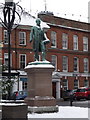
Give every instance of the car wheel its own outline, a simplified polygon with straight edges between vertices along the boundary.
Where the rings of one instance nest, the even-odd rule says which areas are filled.
[[[80,98],[76,98],[77,101],[80,101]]]
[[[64,99],[64,101],[67,101],[67,99]]]

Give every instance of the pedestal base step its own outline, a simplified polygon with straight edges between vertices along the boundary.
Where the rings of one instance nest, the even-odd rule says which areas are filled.
[[[28,112],[31,113],[49,113],[58,112],[59,109],[58,106],[46,106],[38,107],[34,107],[28,106]]]
[[[46,106],[56,106],[56,101],[54,97],[50,96],[42,96],[44,97],[40,96],[35,96],[37,97],[29,98],[31,97],[26,97],[25,99],[25,103],[29,106],[33,106],[31,107],[35,106],[39,107]]]

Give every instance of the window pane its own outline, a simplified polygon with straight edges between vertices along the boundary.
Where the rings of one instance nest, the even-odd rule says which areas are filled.
[[[88,87],[89,85],[89,81],[88,80],[84,80],[84,87]]]
[[[4,53],[4,64],[7,65],[8,65],[8,53]]]
[[[4,30],[4,43],[7,44],[8,44],[8,37],[7,30]]]
[[[78,58],[76,56],[74,59],[74,72],[77,72],[79,67],[78,64]]]
[[[51,45],[52,47],[56,47],[56,32],[52,31],[51,32]]]
[[[62,36],[62,47],[63,49],[67,49],[68,47],[68,34],[63,33]]]
[[[4,63],[7,67],[8,65],[8,53],[4,53]],[[12,67],[12,58],[10,54],[10,62],[11,60],[10,64]]]
[[[20,67],[21,69],[25,68],[26,64],[26,55],[22,54],[21,56],[20,54]]]
[[[65,79],[63,81],[63,86],[64,90],[67,90],[68,88],[68,81],[69,80]]]
[[[84,58],[84,72],[88,72],[88,58]]]
[[[78,50],[78,36],[76,35],[74,35],[73,38],[74,50]]]
[[[63,56],[63,65],[62,63],[63,67],[63,71],[67,71],[68,69],[68,57],[67,56]]]
[[[19,41],[20,45],[26,45],[26,33],[24,32],[19,32]]]
[[[55,68],[56,70],[57,68],[57,56],[56,55],[52,55],[52,64]]]
[[[83,51],[88,51],[88,37],[83,37]]]
[[[22,85],[23,89],[23,90],[27,90],[27,82],[23,82],[23,87]]]
[[[78,87],[78,80],[74,80],[74,89],[77,89]]]

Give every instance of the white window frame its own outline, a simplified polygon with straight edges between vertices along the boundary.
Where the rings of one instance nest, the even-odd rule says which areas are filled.
[[[4,44],[8,45],[8,35],[7,30],[4,30]],[[11,34],[10,36],[10,45],[11,43]]]
[[[8,53],[4,53],[4,64],[8,66]],[[7,62],[6,63],[6,61],[7,61]]]
[[[51,31],[51,46],[52,48],[56,48],[57,46],[57,35],[55,31]]]
[[[56,68],[54,69],[57,70],[57,56],[55,55],[50,56],[52,57],[51,61],[52,65]]]
[[[62,59],[62,64],[63,72],[67,72],[68,70],[68,57],[67,56],[63,56]]]
[[[4,44],[8,44],[8,35],[7,30],[4,30]]]
[[[84,58],[84,72],[88,72],[89,71],[89,67],[88,69],[89,65],[89,61],[88,58]]]
[[[89,81],[90,80],[86,79],[84,81],[84,87],[89,87]],[[86,82],[85,83],[85,81],[86,81]]]
[[[77,79],[75,79],[74,82],[74,89],[80,88],[79,87],[79,80]],[[75,86],[75,80],[77,81],[77,86]]]
[[[66,33],[62,33],[62,49],[68,49],[68,34]]]
[[[19,32],[19,45],[26,45],[26,32]]]
[[[78,50],[78,36],[77,35],[73,35],[73,48],[74,50]]]
[[[63,79],[63,88],[64,88],[64,90],[68,90],[68,80],[67,79]],[[67,82],[65,83],[65,82]],[[65,88],[67,88],[65,89]],[[66,85],[65,84],[66,84]]]
[[[83,51],[88,51],[88,37],[83,37]]]
[[[22,86],[23,90],[27,90],[27,81],[23,81],[22,84]]]
[[[21,61],[21,56],[25,56],[25,67],[26,65],[26,54],[19,54],[19,68],[21,69],[25,69],[21,67],[21,62],[20,59]]]
[[[74,57],[73,66],[73,68],[74,72],[79,72],[79,58],[78,57]],[[77,65],[77,70],[75,70],[75,64],[77,64],[76,67]],[[75,59],[77,59],[77,63],[75,63]]]
[[[6,60],[5,59],[7,59],[7,62],[8,60],[8,53],[4,53],[4,60],[4,64],[8,66],[8,62],[6,63]],[[10,53],[10,66],[12,66],[12,55]]]

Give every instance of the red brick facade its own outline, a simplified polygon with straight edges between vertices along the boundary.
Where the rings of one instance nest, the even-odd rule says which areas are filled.
[[[56,48],[52,48],[51,46],[51,42],[47,47],[47,59],[48,61],[52,61],[51,59],[52,55],[56,55],[57,57],[57,69],[56,69],[60,74],[59,78],[61,81],[61,88],[63,88],[63,80],[66,79],[68,80],[68,85],[67,89],[74,89],[74,80],[77,79],[79,80],[79,86],[77,87],[81,87],[84,86],[84,80],[88,80],[89,82],[89,87],[90,85],[90,42],[89,37],[90,31],[87,29],[89,29],[89,25],[90,24],[77,21],[65,19],[64,18],[56,17],[53,15],[43,13],[39,14],[39,18],[41,18],[41,20],[47,23],[50,27],[50,29],[48,29],[47,34],[48,37],[51,41],[51,31],[55,31],[57,33],[56,46],[57,46]],[[19,58],[20,56],[18,55],[22,54],[26,54],[26,65],[34,60],[34,54],[32,51],[32,43],[28,42],[30,41],[30,32],[31,26],[19,26],[18,28],[12,31],[11,36],[11,45],[12,63],[12,69],[17,70],[21,69],[19,63],[20,59]],[[68,50],[62,49],[62,34],[64,33],[68,34]],[[26,45],[19,45],[19,31],[26,32]],[[68,70],[67,72],[63,72],[62,63],[62,58],[63,56],[67,56],[68,58]],[[76,57],[79,59],[79,71],[76,73],[74,73],[73,68],[73,58]],[[78,50],[73,50],[73,35],[77,35],[78,37]],[[84,58],[88,58],[89,64],[89,69],[88,73],[84,73],[84,66],[83,62]],[[83,51],[83,38],[84,36],[88,37],[88,51]],[[8,45],[3,44],[2,53],[2,64],[4,64],[4,53],[7,53],[8,47]],[[0,28],[1,29],[0,36],[1,39],[4,40],[4,29],[2,28]]]
[[[62,74],[63,74],[62,67],[62,58],[63,56],[67,56],[68,57],[68,75],[63,75],[61,77],[61,82],[62,86],[63,84],[62,80],[65,79],[69,80],[68,81],[68,89],[74,89],[74,80],[77,79],[79,80],[79,84],[78,87],[83,87],[84,85],[84,80],[88,79],[89,83],[89,87],[90,85],[90,62],[89,65],[89,70],[87,74],[88,74],[87,76],[84,72],[84,66],[83,62],[84,58],[88,58],[89,63],[90,61],[90,42],[89,38],[90,40],[89,33],[90,35],[89,26],[90,24],[77,21],[65,19],[64,18],[56,17],[52,15],[43,13],[40,13],[39,16],[44,22],[47,22],[50,27],[50,29],[48,31],[48,36],[51,37],[49,36],[51,31],[55,31],[57,34],[57,45],[56,49],[51,48],[51,50],[49,45],[48,52],[49,59],[50,61],[50,56],[52,55],[56,55],[57,57],[57,70],[59,69]],[[62,49],[62,34],[64,33],[68,34],[68,49],[66,50]],[[75,73],[77,75],[74,75],[73,66],[74,62],[73,64],[73,59],[74,57],[78,57],[79,61],[79,70],[77,74]],[[73,50],[73,35],[77,35],[78,37],[78,50]],[[84,36],[88,37],[88,49],[87,53],[86,50],[84,53],[83,48],[83,38]],[[69,74],[72,73],[71,77]]]

